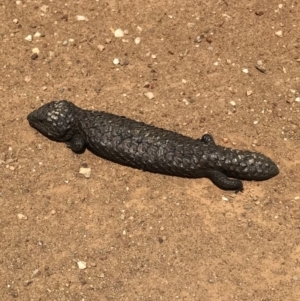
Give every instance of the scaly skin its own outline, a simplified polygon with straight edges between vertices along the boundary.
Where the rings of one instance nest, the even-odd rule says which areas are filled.
[[[27,116],[30,125],[52,140],[64,142],[76,153],[81,153],[87,148],[97,155],[114,162],[151,172],[193,178],[207,177],[221,189],[228,190],[243,191],[243,183],[238,179],[251,180],[265,180],[276,176],[279,172],[277,165],[269,158],[260,153],[231,149],[216,145],[211,135],[205,135],[200,139],[195,139],[129,119],[104,112],[84,110],[65,100],[60,101],[53,101],[44,105]]]

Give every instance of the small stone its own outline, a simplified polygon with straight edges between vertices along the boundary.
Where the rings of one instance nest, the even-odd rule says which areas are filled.
[[[38,54],[37,53],[33,53],[31,56],[31,58],[32,60],[36,60],[38,58]]]
[[[266,69],[261,65],[257,64],[256,66],[255,64],[255,68],[259,71],[263,73],[266,73]]]
[[[251,90],[247,90],[246,93],[247,96],[251,96],[253,93],[253,91]]]
[[[33,281],[34,280],[27,280],[25,281],[24,281],[23,285],[26,286],[30,285]]]
[[[79,173],[84,175],[86,178],[90,178],[91,174],[91,168],[87,167],[80,167]]]
[[[85,16],[79,15],[76,16],[77,21],[88,21],[88,20]]]
[[[45,5],[42,5],[40,9],[42,12],[46,13],[48,10],[49,6]]]
[[[182,102],[186,104],[184,105],[189,105],[189,101],[185,98],[181,101],[184,101]]]
[[[283,31],[281,30],[277,31],[276,30],[275,35],[278,37],[283,37]]]
[[[201,42],[204,37],[204,35],[202,34],[198,36],[194,39],[194,43],[201,43]]]
[[[37,269],[33,271],[33,277],[36,277],[40,275],[41,273],[39,269]]]
[[[226,137],[225,137],[222,139],[224,143],[228,143],[229,141],[230,140]]]
[[[246,68],[243,68],[242,71],[243,73],[248,74],[249,72],[250,71]]]
[[[122,29],[116,29],[114,32],[114,36],[118,38],[120,38],[124,37],[124,33]]]
[[[230,101],[230,103],[232,106],[236,106],[236,102],[234,101]]]
[[[77,261],[78,268],[82,270],[86,269],[87,265],[86,266],[86,262],[82,261]]]
[[[228,201],[228,198],[224,196],[222,196],[222,200],[224,201]]]
[[[27,216],[24,215],[20,213],[17,215],[20,220],[27,220]]]
[[[34,34],[34,38],[42,37],[40,36],[43,35],[39,32],[37,32]]]
[[[258,125],[259,120],[258,122],[257,120],[252,123],[256,125],[257,123]]]
[[[30,76],[25,76],[25,80],[24,78],[25,82],[29,83],[27,82],[30,82],[31,78]]]
[[[97,46],[97,48],[100,52],[104,51],[105,48],[106,47],[100,44]]]
[[[141,38],[140,37],[136,37],[134,40],[135,44],[137,45],[141,43]]]
[[[123,66],[129,65],[129,61],[126,59],[121,59],[119,62],[120,65]]]
[[[117,58],[116,57],[113,61],[114,66],[115,65],[118,65],[120,62],[121,61]]]
[[[42,88],[43,91],[46,91],[47,89],[46,85],[45,87],[44,85]]]
[[[151,92],[145,92],[144,95],[146,97],[150,100],[154,98],[154,94]]]
[[[295,98],[295,101],[299,103],[300,103],[300,97],[296,97],[298,98]]]
[[[13,19],[13,23],[18,24],[19,20],[18,22],[18,19],[14,18],[16,19]]]
[[[33,53],[39,54],[40,52],[38,48],[36,47],[32,49],[32,53],[35,54]]]
[[[32,40],[32,35],[29,35],[25,37],[25,40],[31,42]]]

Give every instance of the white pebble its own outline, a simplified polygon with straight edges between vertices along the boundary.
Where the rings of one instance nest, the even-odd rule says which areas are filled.
[[[49,6],[45,5],[42,5],[40,9],[42,12],[46,13],[48,10]]]
[[[228,201],[228,198],[224,196],[222,196],[222,200],[224,201]]]
[[[255,125],[259,123],[258,122],[257,120],[252,123],[255,124]]]
[[[41,37],[41,33],[40,32],[36,32],[34,35],[34,39],[35,38]]]
[[[79,269],[84,270],[82,269],[86,269],[87,265],[86,266],[86,262],[82,261],[78,261],[77,264]]]
[[[17,215],[20,220],[27,220],[27,216],[24,215],[20,213]]]
[[[122,29],[116,29],[114,32],[114,36],[118,38],[120,38],[124,37],[124,33]]]
[[[86,178],[90,178],[91,174],[91,168],[85,167],[80,167],[79,173],[84,175]]]
[[[154,94],[151,92],[145,92],[144,95],[146,97],[150,100],[154,98]]]
[[[88,20],[85,16],[79,15],[77,15],[76,18],[78,21],[88,21]]]
[[[113,61],[114,66],[115,65],[118,65],[120,62],[121,61],[117,58],[116,57]]]
[[[18,24],[18,19],[16,18],[12,20],[14,21],[13,22],[16,24]]]
[[[253,91],[251,90],[247,90],[246,93],[247,96],[251,96],[253,93]]]
[[[137,45],[140,44],[141,40],[141,38],[140,37],[136,37],[134,41],[136,45],[137,43]]]
[[[36,47],[32,49],[32,53],[34,53],[39,54],[40,52],[38,48]]]
[[[27,41],[30,41],[31,43],[32,39],[32,35],[29,35],[25,37],[26,42]]]
[[[296,98],[295,99],[296,102],[300,102],[300,97],[298,97]]]
[[[105,48],[106,47],[100,44],[97,46],[97,48],[100,52],[104,51]]]
[[[236,106],[236,102],[234,101],[230,101],[230,103],[232,106]]]
[[[283,34],[282,30],[278,30],[280,31],[276,31],[275,34],[277,37],[282,37],[283,35]]]
[[[250,71],[246,68],[243,68],[242,71],[243,73],[248,74],[249,72]]]
[[[182,100],[185,104],[185,105],[189,105],[189,101],[185,98]]]

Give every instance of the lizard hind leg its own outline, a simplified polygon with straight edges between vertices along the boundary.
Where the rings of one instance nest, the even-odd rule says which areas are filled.
[[[228,178],[226,175],[219,171],[211,169],[213,170],[207,170],[205,176],[211,180],[215,185],[224,190],[235,190],[236,194],[238,192],[242,192],[243,190],[243,184],[240,180],[236,179]]]

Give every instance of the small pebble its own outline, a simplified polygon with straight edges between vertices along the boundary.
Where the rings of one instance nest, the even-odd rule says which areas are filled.
[[[37,53],[33,53],[31,56],[31,58],[32,60],[36,60],[38,58],[38,54]]]
[[[115,65],[118,65],[120,62],[121,61],[117,58],[116,57],[113,61],[114,66]]]
[[[39,32],[37,32],[34,34],[34,38],[42,37],[40,36],[43,35]]]
[[[18,214],[17,215],[20,220],[27,220],[27,216],[24,215],[20,213]]]
[[[247,96],[251,96],[253,93],[253,91],[251,90],[247,90],[246,93]]]
[[[228,198],[224,196],[222,196],[222,200],[224,201],[228,201]]]
[[[82,270],[86,269],[87,265],[86,266],[86,262],[82,261],[77,261],[78,268]]]
[[[276,30],[275,35],[278,37],[282,37],[283,35],[283,31],[281,30],[277,31]]]
[[[120,38],[124,37],[124,31],[121,29],[116,29],[114,32],[114,36],[118,38]]]
[[[255,124],[255,125],[259,123],[258,122],[257,120],[252,123]]]
[[[18,19],[15,18],[14,20],[13,18],[13,22],[16,24],[18,24]]]
[[[134,40],[134,41],[136,45],[140,44],[141,40],[141,38],[140,37],[136,37]]]
[[[88,20],[85,16],[79,15],[77,15],[76,18],[78,21],[88,21]]]
[[[248,74],[249,72],[250,71],[246,68],[243,68],[242,71],[243,73]]]
[[[145,92],[144,95],[146,97],[150,100],[154,98],[154,94],[151,92]]]
[[[39,269],[37,269],[33,271],[33,277],[36,277],[40,275],[41,273]]]
[[[236,102],[234,101],[230,101],[230,103],[232,106],[236,106]]]
[[[202,34],[198,36],[194,39],[194,43],[200,43],[204,37],[204,35]]]
[[[84,175],[86,178],[90,178],[91,174],[91,168],[87,167],[80,167],[79,173]]]
[[[97,46],[97,48],[100,52],[104,51],[105,48],[106,47],[100,44]]]
[[[32,49],[32,53],[35,54],[33,53],[39,54],[40,52],[38,48],[36,47]]]
[[[300,97],[296,97],[298,98],[295,98],[295,101],[299,103],[300,103]]]
[[[46,13],[48,10],[49,6],[45,5],[42,5],[40,9],[42,12]]]
[[[27,41],[30,41],[31,43],[32,39],[32,35],[29,35],[25,37],[26,42]]]

